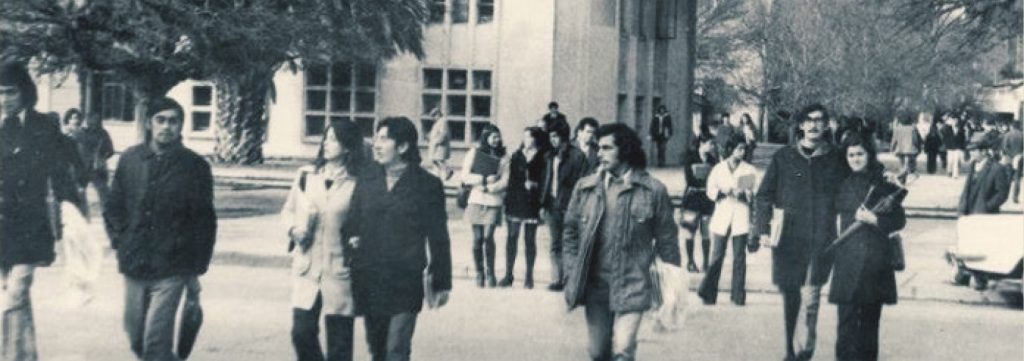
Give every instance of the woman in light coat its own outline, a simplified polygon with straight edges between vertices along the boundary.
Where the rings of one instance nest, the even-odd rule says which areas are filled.
[[[727,247],[731,236],[733,250],[731,301],[737,305],[745,305],[745,275],[746,271],[745,254],[748,247],[748,235],[750,231],[751,204],[756,181],[756,169],[744,160],[747,152],[747,143],[739,137],[732,137],[722,147],[722,155],[723,161],[714,166],[709,175],[706,186],[706,192],[709,199],[715,200],[715,207],[709,225],[713,243],[710,266],[698,288],[698,293],[705,304],[714,304],[717,298],[719,281]],[[756,242],[752,240],[749,245],[756,246]],[[751,246],[751,251],[757,250]]]
[[[911,173],[916,173],[916,159],[920,151],[920,144],[916,129],[913,125],[912,117],[910,113],[905,112],[898,115],[892,131],[893,133],[890,148],[891,153],[896,154],[904,171]]]
[[[349,265],[350,247],[343,239],[341,229],[349,213],[356,180],[364,160],[362,136],[357,126],[351,120],[331,120],[330,127],[326,130],[315,163],[300,169],[282,211],[282,215],[290,240],[289,249],[291,253],[293,282],[291,301],[293,309],[292,342],[298,360],[325,360],[319,341],[319,325],[321,312],[325,318],[327,350],[326,360],[352,360],[354,305]]]
[[[495,126],[489,126],[480,132],[480,144],[465,156],[461,172],[462,184],[472,187],[468,198],[464,218],[472,226],[473,236],[473,255],[477,273],[476,282],[478,287],[488,286],[495,287],[497,282],[494,269],[495,259],[494,231],[500,222],[508,180],[510,162],[502,142],[500,131]],[[474,173],[473,166],[477,156],[497,158],[497,173],[487,174]]]

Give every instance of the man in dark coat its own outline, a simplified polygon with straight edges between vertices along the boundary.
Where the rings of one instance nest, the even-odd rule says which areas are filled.
[[[567,124],[555,126],[548,132],[553,149],[547,153],[547,167],[543,184],[541,188],[541,205],[551,237],[550,251],[552,266],[552,283],[548,288],[552,291],[561,291],[564,285],[564,271],[562,261],[562,237],[564,216],[577,181],[586,175],[587,161],[586,156],[577,148],[570,143],[569,136],[570,129]]]
[[[672,118],[669,114],[666,107],[661,105],[651,121],[649,128],[649,137],[655,146],[657,165],[662,168],[665,164],[665,148],[667,140],[673,136],[673,123]]]
[[[958,208],[959,215],[984,214],[991,214],[998,213],[1001,206],[1007,199],[1010,187],[1008,173],[1005,167],[994,159],[991,153],[991,148],[993,144],[985,134],[977,132],[972,138],[968,148],[971,152],[972,160],[968,174],[961,196]]]
[[[441,180],[422,168],[417,144],[418,134],[410,119],[401,117],[383,119],[378,126],[373,143],[373,157],[378,164],[369,166],[357,182],[352,201],[351,217],[341,231],[354,247],[351,263],[353,292],[357,313],[364,316],[368,345],[374,361],[409,360],[416,320],[425,298],[430,307],[440,307],[446,304],[451,286],[451,255],[443,186]]]
[[[568,127],[567,119],[565,115],[559,112],[559,103],[553,101],[548,104],[548,112],[542,117],[538,125],[547,132],[556,127],[562,126],[563,124]]]
[[[816,104],[804,108],[795,118],[802,138],[795,144],[781,149],[774,154],[756,195],[756,223],[752,232],[761,233],[761,244],[772,248],[772,278],[783,296],[786,332],[786,360],[809,359],[813,353],[815,342],[815,332],[821,287],[828,280],[830,261],[822,255],[822,249],[836,237],[836,215],[832,200],[837,187],[848,172],[842,154],[828,142],[824,135],[828,114],[823,106]],[[807,340],[793,340],[802,301],[807,310]],[[774,213],[782,213],[781,236],[776,240],[769,234],[769,225]],[[801,349],[798,355],[794,347]]]
[[[126,278],[124,322],[132,351],[140,358],[146,360],[177,360],[174,350],[175,320],[185,286],[207,271],[213,253],[217,223],[213,202],[213,181],[211,169],[205,159],[182,145],[181,138],[184,112],[178,103],[168,98],[158,98],[149,102],[143,124],[147,131],[146,141],[124,151],[117,165],[109,198],[104,207],[104,217],[112,248],[117,251],[118,269]]]
[[[577,147],[586,157],[587,162],[584,174],[588,175],[596,172],[599,166],[598,149],[596,134],[599,127],[599,123],[595,118],[589,117],[585,117],[579,122],[574,131],[574,142]]]
[[[54,243],[55,237],[50,210],[47,200],[50,184],[57,201],[79,202],[74,182],[70,177],[68,160],[72,158],[64,153],[66,141],[59,129],[59,122],[55,114],[41,114],[34,110],[37,99],[36,88],[25,66],[15,63],[0,64],[0,283],[2,287],[2,316],[3,334],[0,349],[4,360],[37,360],[37,355],[30,293],[35,267],[52,263],[54,259]]]

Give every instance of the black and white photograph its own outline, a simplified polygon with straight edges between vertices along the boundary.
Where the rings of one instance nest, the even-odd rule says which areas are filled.
[[[429,361],[924,360],[1024,360],[1024,132],[1024,0],[0,0],[0,361]]]

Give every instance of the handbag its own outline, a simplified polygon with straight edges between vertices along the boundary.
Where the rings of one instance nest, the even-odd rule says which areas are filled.
[[[468,200],[472,187],[464,184],[459,188],[457,195],[457,199],[456,199],[458,207],[464,209],[468,206]]]
[[[895,232],[889,236],[890,258],[890,263],[894,271],[905,271],[906,265],[905,254],[901,235],[897,232]]]

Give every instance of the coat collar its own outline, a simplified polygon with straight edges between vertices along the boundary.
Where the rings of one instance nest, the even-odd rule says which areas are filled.
[[[825,142],[817,147],[812,154],[808,155],[809,154],[804,153],[803,148],[798,141],[793,147],[797,154],[807,159],[822,156],[831,153],[836,148],[831,143]]]
[[[649,174],[646,170],[636,169],[631,169],[624,174],[623,178],[626,183],[630,184],[630,188],[641,187],[649,189],[653,189],[653,183]],[[599,186],[603,186],[606,178],[606,172],[601,170],[579,180],[578,185],[581,189],[591,189]]]

